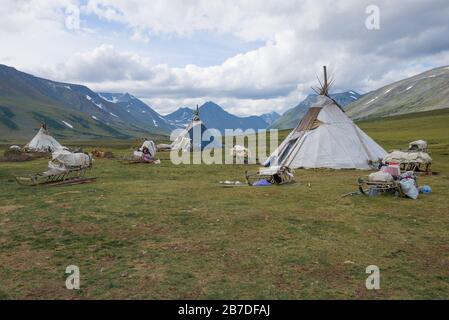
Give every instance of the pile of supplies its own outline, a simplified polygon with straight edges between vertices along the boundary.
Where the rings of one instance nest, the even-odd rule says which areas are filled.
[[[379,190],[395,190],[400,192],[400,194],[412,199],[417,199],[421,190],[422,193],[430,193],[431,191],[430,186],[425,186],[419,189],[416,174],[412,171],[401,172],[399,163],[394,163],[384,166],[377,172],[372,173],[368,176],[368,180],[370,183],[369,195],[373,196],[380,194]]]
[[[146,140],[138,150],[134,151],[133,156],[135,160],[138,160],[143,162],[159,164],[160,162],[161,161],[155,158],[157,148],[153,141],[149,140]]]
[[[429,153],[428,148],[427,142],[423,140],[418,140],[409,143],[409,147],[407,151],[399,150],[394,150],[386,155],[383,160],[383,162],[388,164],[395,163],[399,163],[403,170],[408,171],[421,171],[426,173],[431,174],[431,169],[432,159]]]

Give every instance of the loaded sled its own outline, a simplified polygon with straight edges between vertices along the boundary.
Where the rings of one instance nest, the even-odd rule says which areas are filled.
[[[88,154],[82,153],[73,153],[66,150],[62,150],[52,153],[52,159],[48,165],[48,170],[42,173],[23,175],[15,175],[16,182],[20,185],[32,186],[41,185],[69,185],[86,183],[94,181],[96,178],[86,178],[85,176],[87,171],[92,168],[92,159]]]

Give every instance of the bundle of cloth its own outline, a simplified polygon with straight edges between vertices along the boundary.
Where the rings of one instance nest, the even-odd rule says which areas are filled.
[[[398,162],[399,163],[412,163],[428,164],[432,162],[432,158],[430,157],[428,153],[420,151],[393,151],[385,156],[383,160],[384,163]]]
[[[415,140],[417,141],[410,142],[409,145],[409,150],[412,151],[422,151],[426,152],[428,146],[427,141],[421,140]]]
[[[59,174],[64,172],[70,169],[77,168],[81,169],[90,167],[92,163],[92,158],[88,154],[77,152],[75,153],[65,149],[60,149],[52,153],[52,158],[48,165],[48,171],[44,172],[44,175],[50,175]]]
[[[400,170],[398,166],[383,166],[380,171],[372,173],[368,176],[368,180],[371,182],[392,183],[394,181],[398,181],[402,192],[408,197],[412,199],[418,199],[419,191],[417,183],[417,177],[413,171],[408,171],[401,174]]]
[[[138,150],[134,151],[133,157],[137,160],[142,160],[149,163],[157,163],[158,161],[155,157],[157,148],[154,142],[150,140],[146,140]]]
[[[249,149],[245,148],[244,146],[238,145],[234,145],[233,148],[230,149],[230,155],[233,157],[243,158],[247,158],[251,157],[251,153]]]
[[[426,141],[422,140],[418,140],[409,143],[409,149],[406,151],[397,150],[393,151],[385,156],[383,160],[384,163],[395,163],[405,164],[414,163],[427,165],[432,163],[432,159],[427,151],[428,145]]]

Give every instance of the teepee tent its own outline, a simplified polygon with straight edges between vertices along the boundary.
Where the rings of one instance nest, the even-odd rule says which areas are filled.
[[[198,104],[194,113],[193,118],[191,122],[176,138],[171,145],[171,150],[187,152],[188,151],[201,151],[205,149],[216,148],[222,148],[220,141],[215,141],[214,137],[211,137],[208,139],[203,140],[203,135],[207,128],[200,119],[199,115]]]
[[[332,82],[328,84],[325,67],[325,78],[320,90],[316,103],[311,106],[309,110],[293,131],[287,137],[263,165],[270,166],[277,165],[297,168],[370,169],[370,163],[380,161],[386,154],[385,150],[365,133],[347,116],[337,102],[328,96],[328,90]]]
[[[41,128],[36,135],[23,149],[36,152],[53,152],[63,148],[63,146],[50,135],[45,124],[42,124]]]

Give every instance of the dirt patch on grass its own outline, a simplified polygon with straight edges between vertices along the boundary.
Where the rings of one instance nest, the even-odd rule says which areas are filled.
[[[6,206],[0,206],[0,214],[8,214],[13,212],[24,207],[25,206],[17,205],[10,205]]]
[[[35,267],[43,267],[48,266],[51,256],[51,252],[46,250],[37,249],[33,249],[28,245],[21,245],[7,253],[2,254],[1,261],[1,265],[16,271],[22,271],[29,270]]]

